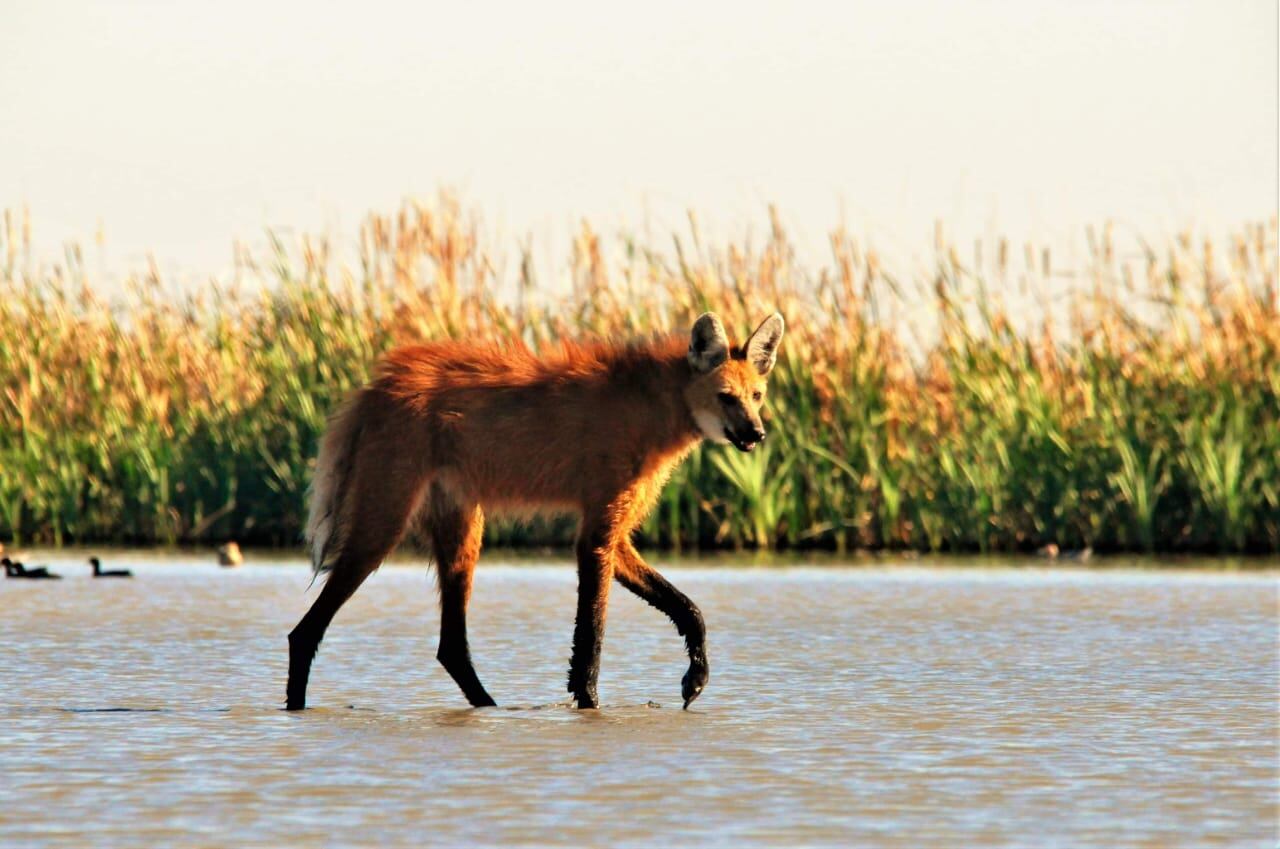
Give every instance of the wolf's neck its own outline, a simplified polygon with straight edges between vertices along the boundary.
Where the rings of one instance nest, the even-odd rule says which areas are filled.
[[[679,453],[683,457],[703,436],[689,408],[685,393],[693,377],[683,347],[673,351],[668,349],[656,355],[658,374],[654,389],[655,400],[661,407],[661,415],[654,416],[656,425],[651,434],[651,439],[654,451],[661,454]]]

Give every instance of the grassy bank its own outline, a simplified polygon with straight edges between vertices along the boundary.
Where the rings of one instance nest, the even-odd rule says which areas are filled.
[[[1118,255],[1106,230],[1090,237],[1091,255],[1077,268],[1056,270],[1047,251],[998,243],[959,248],[939,236],[926,265],[893,270],[845,233],[834,233],[822,267],[802,268],[776,220],[763,244],[708,247],[695,226],[659,249],[582,229],[567,260],[573,294],[554,298],[535,281],[530,258],[519,250],[488,250],[469,218],[446,199],[363,224],[356,268],[338,269],[321,242],[281,245],[269,257],[241,258],[240,272],[267,285],[211,286],[191,297],[173,298],[153,271],[130,282],[127,294],[108,303],[97,293],[76,247],[55,267],[33,261],[21,217],[7,214],[0,255],[0,539],[50,543],[215,541],[296,544],[300,533],[309,468],[327,411],[365,376],[378,353],[395,344],[451,336],[485,339],[521,335],[534,346],[566,334],[637,335],[688,326],[695,314],[713,308],[739,333],[776,307],[788,317],[788,336],[771,388],[772,435],[764,450],[748,455],[703,448],[678,472],[644,531],[648,543],[669,546],[905,547],[935,550],[1016,550],[1045,545],[1141,550],[1280,551],[1280,315],[1275,221],[1249,226],[1223,244],[1179,238],[1134,257]],[[567,522],[491,525],[491,540],[515,545],[568,539]]]

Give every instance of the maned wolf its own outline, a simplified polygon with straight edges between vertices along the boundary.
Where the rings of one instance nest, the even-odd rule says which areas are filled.
[[[766,437],[758,414],[784,331],[782,315],[769,316],[740,348],[731,346],[719,318],[708,312],[697,319],[687,342],[681,337],[630,345],[565,343],[555,354],[539,359],[523,346],[485,347],[449,342],[400,348],[387,355],[371,383],[357,392],[333,415],[321,444],[312,490],[307,535],[315,571],[329,573],[319,597],[289,636],[290,655],[287,709],[303,709],[310,667],[325,630],[338,610],[415,524],[431,542],[437,564],[442,628],[437,657],[474,707],[494,705],[471,664],[466,632],[466,611],[481,543],[484,512],[574,512],[581,516],[577,545],[579,588],[568,688],[581,708],[597,708],[597,678],[610,580],[614,579],[671,618],[686,642],[690,665],[681,685],[686,709],[709,680],[703,617],[696,605],[644,562],[631,541],[632,530],[647,516],[673,469],[703,437],[748,452]]]

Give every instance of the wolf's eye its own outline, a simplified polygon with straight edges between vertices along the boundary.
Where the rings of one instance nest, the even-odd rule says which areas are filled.
[[[763,393],[758,390],[753,393],[753,399],[757,404],[761,401],[763,397]]]

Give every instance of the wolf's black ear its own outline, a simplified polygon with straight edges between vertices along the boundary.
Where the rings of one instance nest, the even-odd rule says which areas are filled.
[[[699,316],[692,328],[688,359],[694,370],[700,373],[710,372],[724,363],[729,356],[729,342],[723,326],[717,316],[709,312]]]
[[[748,340],[745,346],[746,360],[762,375],[767,375],[772,369],[776,361],[777,352],[785,330],[785,323],[781,314],[774,313],[763,321]]]

